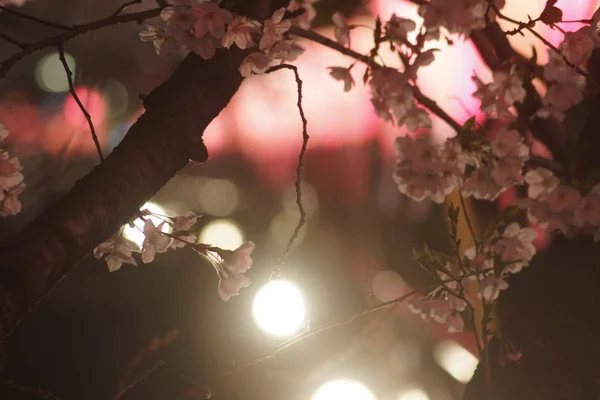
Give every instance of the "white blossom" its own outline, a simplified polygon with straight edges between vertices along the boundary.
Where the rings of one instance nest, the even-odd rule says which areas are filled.
[[[534,229],[530,228],[521,228],[518,223],[510,223],[504,230],[501,236],[495,243],[495,252],[500,254],[502,262],[503,260],[511,263],[504,269],[503,273],[517,273],[525,266],[529,264],[529,262],[534,256],[536,251],[533,242],[537,235]]]
[[[288,20],[283,20],[285,13],[285,8],[280,8],[274,12],[270,19],[267,19],[264,23],[263,31],[263,35],[259,43],[259,48],[262,50],[267,50],[278,41],[281,40],[281,35],[289,30],[291,26],[291,22]]]
[[[551,192],[558,186],[559,182],[558,178],[549,170],[544,168],[536,168],[527,172],[524,177],[525,182],[528,184],[528,196],[533,199],[535,199]]]
[[[105,257],[110,272],[113,272],[121,268],[122,264],[125,263],[133,265],[137,265],[136,261],[132,256],[132,252],[139,252],[138,246],[133,242],[123,237],[120,231],[96,247],[93,252],[94,256],[98,259]]]
[[[157,226],[149,219],[147,219],[144,224],[143,233],[144,231],[145,238],[142,244],[142,261],[145,263],[149,263],[153,261],[156,253],[161,253],[167,251],[170,246],[173,239],[163,234],[162,229],[165,223],[166,222],[162,222]]]
[[[232,21],[232,14],[228,10],[221,8],[215,3],[211,1],[204,1],[200,2],[197,2],[192,5],[191,13],[196,19],[194,26],[194,31],[197,37],[202,37],[209,33],[216,38],[222,38],[225,33],[225,25]]]
[[[479,294],[482,298],[488,302],[493,302],[499,297],[500,291],[508,288],[508,283],[501,277],[493,275],[488,275],[479,282]]]
[[[268,56],[263,53],[259,52],[253,52],[246,57],[241,64],[239,68],[242,76],[247,77],[253,73],[258,74],[263,74],[268,68],[269,63],[272,61]]]
[[[238,295],[241,288],[248,287],[251,283],[250,279],[246,276],[242,274],[236,274],[226,277],[221,277],[219,283],[218,289],[220,297],[224,301],[228,301],[232,297]]]

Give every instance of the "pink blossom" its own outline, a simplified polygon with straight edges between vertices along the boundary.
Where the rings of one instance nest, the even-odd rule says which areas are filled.
[[[294,44],[294,40],[280,40],[273,44],[268,51],[268,55],[273,59],[280,60],[284,60],[284,61],[288,59],[288,55],[292,50],[292,45]]]
[[[595,43],[591,36],[592,28],[585,26],[574,32],[566,32],[564,36],[564,40],[561,46],[563,50],[566,60],[575,65],[579,65],[587,61],[595,47]]]
[[[173,240],[171,244],[171,248],[181,248],[185,246],[186,242],[194,244],[196,242],[197,238],[195,234],[187,232],[192,226],[196,224],[198,215],[190,210],[182,215],[173,218],[173,226],[172,228],[173,232],[172,234],[181,240]],[[178,234],[178,232],[183,232],[185,233]]]
[[[139,252],[138,246],[133,242],[123,237],[120,232],[117,233],[96,247],[93,252],[94,256],[99,259],[105,256],[108,266],[110,272],[113,272],[121,268],[122,264],[125,263],[133,265],[138,265],[132,256],[132,252]]]
[[[19,159],[16,157],[10,157],[8,153],[0,150],[0,190],[8,190],[13,187],[17,185],[23,181],[24,177],[21,172],[20,172],[22,168]]]
[[[264,73],[267,69],[269,64],[272,60],[268,56],[263,53],[257,52],[253,52],[246,57],[241,64],[239,68],[242,76],[247,77],[253,73],[260,74]]]
[[[300,15],[293,19],[293,23],[303,29],[309,30],[311,28],[311,24],[315,17],[316,17],[317,13],[313,5],[317,0],[291,0],[291,1],[287,9],[291,12],[301,9],[305,11]]]
[[[264,22],[263,32],[263,36],[260,41],[259,46],[260,50],[268,50],[276,42],[281,39],[281,35],[289,30],[291,26],[291,22],[288,20],[283,20],[285,13],[285,8],[281,8],[273,13],[272,17]]]
[[[229,48],[234,43],[241,49],[247,49],[253,45],[252,33],[258,31],[260,28],[260,23],[257,21],[251,20],[243,16],[236,16],[227,27],[227,31],[223,37],[222,44],[225,48]]]
[[[575,210],[575,221],[578,226],[583,226],[587,225],[596,226],[600,226],[600,184],[596,184],[587,195],[583,197]]]
[[[226,260],[228,270],[234,274],[240,274],[244,273],[252,267],[253,261],[251,255],[256,245],[251,241],[247,241],[231,253],[230,259]]]
[[[527,145],[523,143],[523,139],[518,131],[514,130],[505,130],[503,129],[499,131],[491,142],[492,151],[496,157],[500,157],[513,156],[525,158],[529,156],[529,149]]]
[[[0,216],[4,217],[9,216],[13,216],[21,212],[22,207],[21,203],[17,196],[23,191],[25,187],[25,183],[20,183],[2,193],[1,201]]]
[[[385,25],[385,30],[386,36],[392,40],[397,42],[402,43],[407,40],[407,36],[408,32],[413,32],[416,28],[416,23],[412,20],[400,17],[399,17],[394,13],[390,18],[390,19]]]
[[[9,133],[9,131],[8,129],[5,125],[1,124],[0,125],[0,141],[6,139]]]
[[[221,8],[216,4],[211,1],[207,0],[193,4],[191,12],[196,18],[194,26],[194,31],[197,37],[203,37],[209,32],[214,38],[222,38],[225,33],[225,25],[232,21],[232,14],[228,10]]]
[[[144,42],[152,42],[155,50],[158,55],[164,54],[163,50],[163,46],[166,40],[165,32],[165,28],[156,24],[148,24],[143,31],[139,33],[140,40]]]
[[[501,237],[495,242],[495,249],[496,253],[500,254],[502,261],[506,261],[511,263],[505,269],[502,273],[516,273],[526,266],[533,257],[536,251],[533,242],[537,236],[535,230],[531,228],[520,228],[519,223],[512,223],[505,228]]]
[[[249,278],[242,274],[236,274],[226,277],[221,277],[219,283],[218,291],[220,296],[223,301],[228,301],[232,297],[238,295],[241,288],[248,287],[251,282]]]
[[[145,238],[142,244],[142,261],[145,263],[149,263],[153,261],[156,253],[161,253],[167,251],[170,246],[173,239],[170,238],[164,235],[162,231],[165,222],[162,222],[156,227],[151,220],[147,219],[144,224],[143,232],[144,231]]]
[[[488,275],[482,279],[479,283],[479,295],[485,300],[489,302],[495,301],[498,297],[501,290],[508,288],[508,283],[501,277],[493,275]]]
[[[496,184],[503,188],[506,188],[515,184],[521,184],[523,181],[522,169],[524,165],[525,159],[514,156],[508,156],[499,159],[494,165],[492,169],[491,175]]]
[[[463,193],[468,196],[472,196],[477,199],[494,200],[503,189],[492,176],[492,167],[482,167],[473,171],[470,176],[465,182],[462,188]]]
[[[552,192],[559,185],[559,181],[550,170],[543,168],[536,168],[527,172],[524,177],[525,182],[528,184],[528,196],[533,199],[534,199]]]

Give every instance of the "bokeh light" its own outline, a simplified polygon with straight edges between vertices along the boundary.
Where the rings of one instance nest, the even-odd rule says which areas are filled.
[[[38,85],[41,89],[47,92],[67,92],[69,88],[66,72],[60,60],[58,52],[53,52],[40,59],[36,67],[35,74],[35,78]],[[65,59],[69,68],[75,77],[76,63],[74,57],[65,52]]]
[[[199,237],[200,242],[228,250],[234,250],[242,244],[244,240],[242,232],[238,225],[234,221],[226,219],[218,219],[207,224],[202,230]]]
[[[375,396],[369,388],[357,381],[345,379],[336,379],[323,384],[315,393],[312,398],[312,400],[376,400]]]
[[[380,301],[385,302],[396,299],[401,296],[405,287],[405,283],[398,273],[390,270],[383,270],[377,272],[371,281],[371,288],[372,292]]]
[[[290,282],[285,280],[272,280],[263,286],[257,293],[254,299],[252,309],[253,316],[257,324],[263,331],[276,336],[289,336],[297,332],[304,323],[306,311],[303,297],[297,286]]]
[[[140,248],[146,236],[143,233],[144,221],[138,218],[134,222],[134,226],[127,224],[124,229],[123,234],[126,238],[135,242]],[[166,215],[167,211],[161,206],[153,202],[147,202],[142,208],[150,211],[154,214],[161,215]],[[146,216],[148,218],[157,226],[164,221],[164,219],[154,215]],[[162,232],[171,232],[171,226],[167,224],[163,224]]]
[[[229,215],[236,210],[239,204],[239,192],[236,186],[232,181],[224,179],[209,179],[203,186],[199,193],[199,204],[203,211],[212,215],[221,217]]]
[[[398,397],[397,400],[428,400],[430,399],[426,392],[422,389],[418,388],[414,388],[401,392]]]
[[[286,213],[285,210],[277,214],[272,220],[269,227],[269,235],[271,240],[278,246],[284,246],[288,243],[289,239],[297,225],[300,217],[299,214]],[[307,228],[299,230],[298,236],[295,241],[296,244],[302,243],[306,235]]]
[[[463,383],[467,383],[471,379],[478,364],[478,359],[467,350],[458,344],[452,341],[444,341],[435,346],[434,353],[434,357],[438,364],[452,376],[457,380]]]

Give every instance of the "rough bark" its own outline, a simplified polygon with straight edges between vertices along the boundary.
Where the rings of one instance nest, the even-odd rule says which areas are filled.
[[[89,174],[77,182],[73,189],[26,228],[7,246],[0,251],[0,341],[33,308],[37,301],[89,252],[134,216],[141,206],[157,192],[172,176],[191,160],[206,161],[207,152],[202,140],[203,131],[228,103],[242,82],[238,67],[247,52],[233,48],[227,51],[218,50],[214,58],[205,61],[192,53],[184,60],[170,79],[151,92],[144,100],[145,112],[131,128],[122,142],[105,160]]]

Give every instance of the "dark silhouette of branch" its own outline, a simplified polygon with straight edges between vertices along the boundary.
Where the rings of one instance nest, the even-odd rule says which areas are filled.
[[[9,7],[0,5],[0,10],[5,11],[3,12],[9,13],[23,19],[25,19],[47,26],[57,29],[65,30],[69,30],[73,28],[69,26],[49,21],[26,14]]]
[[[18,62],[28,56],[44,48],[56,46],[80,35],[106,27],[129,22],[136,22],[140,23],[148,19],[158,16],[163,8],[156,8],[136,13],[123,14],[117,15],[112,15],[107,18],[81,25],[76,25],[61,33],[35,43],[24,45],[21,51],[7,58],[0,62],[0,78],[4,77],[9,70]]]
[[[0,39],[2,39],[9,43],[13,44],[13,45],[22,49],[24,49],[28,46],[26,44],[10,36],[3,33],[0,33]]]
[[[57,46],[59,54],[59,58],[62,64],[66,74],[67,82],[68,80],[69,92],[82,112],[88,124],[100,161],[104,161],[105,157],[104,156],[90,115],[81,101],[75,90],[73,81],[72,76],[72,72],[69,67],[65,55],[63,46],[64,45],[60,44]]]

